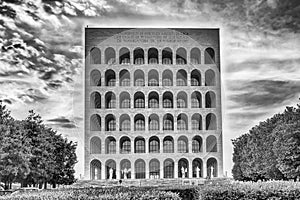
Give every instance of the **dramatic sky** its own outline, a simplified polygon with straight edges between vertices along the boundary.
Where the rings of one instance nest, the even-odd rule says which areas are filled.
[[[277,113],[282,112],[287,105],[296,105],[300,96],[300,0],[164,0],[91,0],[87,1],[77,0],[0,0],[0,98],[12,112],[12,116],[18,119],[24,119],[28,114],[28,110],[32,109],[43,117],[44,122],[71,140],[78,142],[78,156],[79,162],[76,167],[77,175],[83,174],[83,61],[83,29],[86,25],[101,27],[171,27],[203,27],[220,28],[221,38],[222,101],[223,109],[224,170],[231,174],[232,162],[232,149],[231,140],[246,132],[261,121]]]

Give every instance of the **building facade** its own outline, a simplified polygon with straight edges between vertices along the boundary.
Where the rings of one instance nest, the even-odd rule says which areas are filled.
[[[223,175],[221,96],[220,65],[219,29],[184,29],[172,28],[168,29],[128,28],[85,28],[85,175],[85,179],[139,179],[180,178],[219,177]]]

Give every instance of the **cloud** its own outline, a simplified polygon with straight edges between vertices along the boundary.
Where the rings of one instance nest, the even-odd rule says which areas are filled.
[[[58,127],[71,129],[73,128],[77,128],[77,125],[76,127],[75,122],[67,118],[62,116],[63,117],[59,117],[46,120],[49,123],[46,125]]]

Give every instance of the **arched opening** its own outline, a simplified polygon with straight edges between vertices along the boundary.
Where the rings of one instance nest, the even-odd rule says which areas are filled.
[[[101,117],[97,114],[93,114],[90,118],[90,130],[93,131],[101,131]]]
[[[99,137],[95,136],[91,138],[90,143],[90,153],[93,154],[101,154],[101,139]]]
[[[164,162],[164,178],[174,178],[174,161],[171,159],[166,159]]]
[[[206,152],[217,152],[217,138],[215,136],[211,135],[207,137],[206,140]]]
[[[163,77],[162,84],[164,86],[173,86],[173,75],[172,71],[168,70],[164,70],[163,72],[163,76],[162,79]]]
[[[211,48],[206,48],[205,51],[205,55],[204,53],[205,59],[205,64],[214,64],[215,62],[215,53],[213,49]]]
[[[131,152],[131,141],[129,137],[125,136],[123,136],[120,140],[120,153],[123,154],[130,154]]]
[[[135,153],[145,153],[145,139],[142,137],[139,137],[135,138],[134,145],[135,143]]]
[[[116,108],[116,97],[114,93],[112,92],[107,92],[105,95],[105,106],[107,109],[111,109]]]
[[[215,74],[213,70],[210,69],[206,71],[205,74],[205,86],[214,86],[216,85]]]
[[[155,130],[159,130],[159,119],[158,115],[154,114],[151,114],[149,117],[149,130],[151,131]]]
[[[119,54],[119,64],[130,64],[130,52],[128,48],[124,47],[120,49]]]
[[[111,159],[105,162],[107,163],[105,164],[106,168],[106,179],[116,179],[116,162],[113,160]]]
[[[173,94],[170,92],[165,92],[163,95],[163,108],[173,108]]]
[[[170,114],[165,114],[163,118],[163,130],[174,130],[174,120],[172,115]]]
[[[93,47],[90,51],[90,64],[101,64],[101,52],[99,48],[95,47]]]
[[[123,70],[120,71],[119,76],[120,81],[119,85],[122,86],[130,86],[130,74],[128,70],[123,69]]]
[[[182,65],[187,64],[187,54],[185,49],[181,47],[182,48],[177,49],[176,54],[176,64],[178,65]]]
[[[145,119],[143,115],[141,114],[137,114],[136,116],[135,114],[134,121],[134,130],[137,131],[144,131],[145,129]]]
[[[149,168],[149,175],[150,179],[159,179],[160,177],[160,164],[158,160],[156,159],[152,159],[151,161],[150,159]]]
[[[159,108],[159,96],[157,92],[150,92],[148,96],[148,107],[151,108]]]
[[[108,137],[107,137],[105,141],[106,147],[106,154],[116,154],[116,139],[114,137],[110,136]]]
[[[101,178],[101,162],[99,160],[95,159],[91,161],[90,166],[90,176],[91,180],[100,180]]]
[[[172,137],[170,136],[166,136],[163,140],[163,153],[174,153],[174,141]]]
[[[150,48],[148,51],[148,63],[151,64],[158,64],[158,50],[155,48]]]
[[[201,62],[201,54],[199,48],[196,48],[196,47],[192,49],[190,53],[192,54],[190,54],[191,56],[191,63],[194,64],[200,64]]]
[[[105,130],[108,131],[116,131],[116,120],[114,115],[110,114],[108,114],[105,118]]]
[[[138,179],[145,179],[146,170],[145,169],[145,161],[141,160],[143,159],[138,159],[135,163],[135,178]]]
[[[192,93],[191,98],[191,107],[194,108],[201,108],[202,106],[202,97],[200,92],[196,91]]]
[[[188,130],[188,118],[186,114],[179,114],[177,118],[177,130]]]
[[[207,116],[206,114],[206,130],[216,130],[217,128],[217,120],[215,114],[211,113],[210,112]]]
[[[205,96],[205,107],[208,108],[215,108],[216,106],[216,96],[214,92],[210,91],[208,91]]]
[[[188,153],[188,141],[187,137],[183,136],[180,136],[178,139],[177,143],[178,153]]]
[[[155,136],[151,136],[153,137],[150,137],[149,142],[149,153],[159,153],[160,151],[160,145],[159,138]]]
[[[187,86],[187,72],[185,70],[181,69],[180,71],[179,69],[176,75],[176,85],[179,86]]]
[[[164,48],[162,51],[162,64],[172,64],[173,58],[173,54],[171,49],[167,47],[168,48]]]
[[[202,130],[202,116],[200,114],[196,113],[192,115],[192,130]]]
[[[135,64],[139,65],[144,64],[144,50],[141,48],[136,48],[134,51],[134,64]]]
[[[116,84],[116,76],[114,71],[110,69],[105,72],[105,76],[106,86],[115,86]]]
[[[134,108],[145,108],[145,97],[143,93],[141,92],[136,92],[134,95]]]
[[[195,69],[191,72],[191,86],[201,86],[201,74],[199,70]]]
[[[120,131],[130,131],[131,129],[131,125],[130,116],[127,114],[122,114],[120,117],[119,123],[120,121]]]
[[[101,108],[101,96],[99,92],[93,92],[92,94],[91,92],[90,99],[90,108],[94,108],[98,109]]]
[[[108,64],[115,64],[116,59],[116,55],[115,50],[111,47],[110,47],[106,49],[105,52],[105,63]]]
[[[93,86],[101,86],[101,73],[97,70],[95,69],[91,71],[90,76],[90,85]]]
[[[121,179],[131,179],[131,162],[129,160],[125,159],[123,159],[120,163],[121,170],[121,174],[120,175]]]
[[[202,138],[199,136],[194,136],[192,140],[192,151],[193,153],[197,153],[202,152]]]
[[[148,86],[159,86],[159,75],[157,71],[157,70],[152,69],[152,70],[149,71],[148,76]]]
[[[178,93],[177,96],[177,108],[187,108],[187,94],[184,92],[182,91]]]
[[[136,70],[134,73],[134,86],[145,86],[144,76],[144,72],[141,70]]]
[[[211,178],[216,177],[218,177],[218,167],[217,160],[214,158],[209,158],[207,161],[207,176]]]
[[[130,108],[130,96],[128,92],[122,92],[120,95],[120,108]]]
[[[178,177],[183,178],[189,178],[188,176],[189,164],[187,159],[183,158],[181,158],[178,162]]]
[[[195,158],[192,163],[193,175],[193,177],[198,178],[203,177],[203,167],[202,160],[199,158]]]

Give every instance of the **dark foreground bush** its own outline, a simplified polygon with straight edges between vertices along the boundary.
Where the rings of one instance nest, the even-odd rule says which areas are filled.
[[[149,200],[147,199],[154,200],[180,200],[181,198],[175,193],[163,191],[158,190],[154,188],[135,188],[115,187],[113,188],[83,188],[56,190],[47,190],[27,193],[17,194],[13,194],[1,197],[0,196],[0,200],[103,200],[116,200],[114,199],[121,200]]]
[[[267,200],[278,200],[276,199],[285,200],[289,200],[300,199],[300,183],[293,182],[279,181],[271,181],[269,182],[254,183],[252,182],[234,182],[222,184],[217,184],[207,185],[200,189],[200,196],[202,200],[218,200],[231,199],[252,200],[256,199]]]

